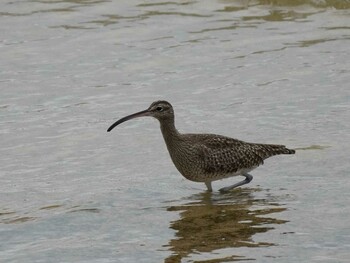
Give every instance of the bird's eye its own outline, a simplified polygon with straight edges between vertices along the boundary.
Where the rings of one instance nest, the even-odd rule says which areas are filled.
[[[163,108],[159,106],[156,108],[157,111],[162,112],[163,110]]]

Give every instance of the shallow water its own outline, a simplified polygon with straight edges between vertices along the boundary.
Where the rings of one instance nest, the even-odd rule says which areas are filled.
[[[350,257],[350,191],[349,166],[350,138],[350,51],[350,3],[346,1],[145,1],[53,0],[13,1],[5,0],[0,3],[1,34],[0,47],[0,134],[0,262],[7,262],[327,262],[347,262]],[[296,156],[279,156],[266,160],[265,165],[253,171],[254,180],[248,185],[226,194],[220,194],[216,190],[242,179],[233,178],[213,183],[214,193],[206,193],[205,185],[187,181],[177,172],[168,155],[156,121],[151,119],[132,120],[107,134],[106,129],[118,118],[143,109],[157,99],[168,99],[175,107],[178,130],[185,132],[204,132],[217,133],[253,142],[285,144],[289,147],[298,149]]]

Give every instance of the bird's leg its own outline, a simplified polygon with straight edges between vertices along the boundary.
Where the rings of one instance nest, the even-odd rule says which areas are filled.
[[[218,190],[221,192],[225,192],[229,191],[234,188],[241,186],[245,184],[247,184],[252,181],[253,177],[253,176],[247,173],[243,174],[242,175],[246,177],[246,179],[230,186],[221,188],[221,189]]]
[[[212,192],[212,188],[211,181],[209,181],[205,182],[205,183],[209,192]]]

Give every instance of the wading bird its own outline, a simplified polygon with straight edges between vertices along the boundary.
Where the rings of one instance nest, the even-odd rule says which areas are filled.
[[[287,148],[283,145],[266,144],[250,143],[220,135],[210,134],[182,134],[176,129],[174,111],[172,105],[166,101],[156,101],[151,104],[148,109],[129,115],[117,121],[106,130],[109,132],[118,125],[124,122],[137,117],[150,116],[156,118],[160,123],[160,128],[168,150],[172,160],[179,172],[186,178],[192,181],[205,183],[209,191],[212,191],[212,182],[218,180],[234,176],[243,175],[245,179],[235,184],[220,189],[220,191],[225,192],[248,183],[254,178],[248,173],[262,164],[264,160],[272,156],[282,154],[294,154],[295,150]]]

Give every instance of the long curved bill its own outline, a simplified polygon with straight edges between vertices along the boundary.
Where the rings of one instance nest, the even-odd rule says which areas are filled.
[[[145,111],[141,111],[127,116],[120,119],[110,126],[107,130],[107,132],[109,132],[118,125],[122,123],[131,119],[133,119],[139,117],[145,116],[149,116],[149,111],[147,110],[143,110]]]

